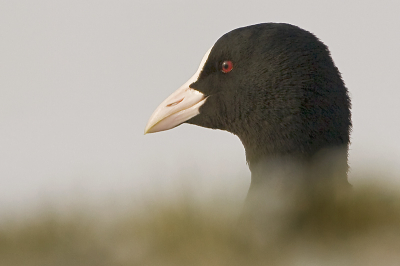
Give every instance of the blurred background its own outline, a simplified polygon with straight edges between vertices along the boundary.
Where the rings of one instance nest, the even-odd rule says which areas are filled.
[[[350,150],[350,182],[354,184],[378,170],[378,178],[395,183],[399,181],[395,177],[400,171],[399,75],[400,71],[400,34],[399,4],[394,1],[241,1],[49,1],[4,1],[0,2],[0,212],[26,212],[44,204],[67,207],[82,202],[89,204],[109,204],[132,206],[144,199],[157,200],[158,195],[174,195],[180,188],[189,188],[193,195],[204,197],[220,191],[237,193],[239,200],[245,197],[250,180],[250,174],[246,164],[244,150],[238,138],[226,132],[212,130],[185,124],[173,130],[144,136],[143,131],[149,117],[161,101],[186,81],[196,70],[204,54],[222,34],[238,27],[264,22],[284,22],[297,25],[313,33],[327,44],[349,90],[352,100],[353,127]]]
[[[394,1],[310,1],[138,1],[68,0],[12,1],[0,0],[0,265],[326,265],[398,265],[400,245],[400,200],[398,191],[400,167],[399,79],[400,67],[400,29],[399,4]],[[267,209],[266,215],[239,225],[237,219],[250,182],[250,173],[246,165],[244,150],[238,138],[229,133],[187,125],[155,134],[143,135],[144,128],[153,110],[195,72],[204,54],[221,35],[235,28],[263,22],[284,22],[297,25],[313,33],[327,44],[349,90],[352,101],[353,128],[349,153],[350,168],[349,179],[356,189],[353,196],[332,204],[323,198],[312,201],[299,211],[284,207]],[[282,202],[292,199],[285,194]],[[364,183],[369,183],[371,188],[362,188]]]

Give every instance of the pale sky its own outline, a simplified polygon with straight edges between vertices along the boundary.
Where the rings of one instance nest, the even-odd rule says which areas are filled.
[[[230,133],[186,125],[161,133],[143,135],[144,127],[153,110],[195,72],[203,55],[221,35],[235,28],[263,22],[285,22],[299,26],[315,34],[328,46],[350,92],[352,103],[353,130],[350,150],[351,182],[364,177],[359,173],[381,171],[395,179],[395,173],[400,173],[400,90],[399,86],[400,60],[400,5],[395,1],[201,1],[194,2],[186,1],[10,1],[0,0],[0,209],[25,208],[40,202],[69,202],[81,198],[97,201],[129,194],[151,197],[159,193],[175,193],[176,188],[188,186],[201,196],[214,190],[229,190],[236,184],[240,184],[241,195],[245,195],[251,177],[245,162],[244,150],[239,140]]]

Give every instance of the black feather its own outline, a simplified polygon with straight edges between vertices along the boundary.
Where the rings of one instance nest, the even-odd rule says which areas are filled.
[[[328,48],[311,33],[292,25],[286,24],[266,23],[236,29],[222,36],[213,47],[198,80],[190,86],[209,97],[200,110],[200,114],[186,122],[205,127],[229,131],[239,137],[245,148],[247,161],[252,172],[252,182],[251,189],[264,181],[279,177],[281,183],[300,183],[308,186],[323,183],[333,187],[333,183],[348,186],[347,177],[348,166],[347,155],[351,125],[350,100],[342,78],[330,55]],[[232,61],[234,66],[231,72],[223,73],[220,68],[221,63],[226,60]],[[278,171],[286,174],[277,175]]]

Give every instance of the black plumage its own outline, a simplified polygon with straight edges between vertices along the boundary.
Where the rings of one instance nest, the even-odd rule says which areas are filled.
[[[280,187],[299,187],[310,192],[321,185],[325,188],[349,188],[347,180],[347,156],[351,126],[350,100],[347,89],[336,66],[333,62],[327,47],[311,33],[290,24],[265,23],[236,29],[224,35],[216,42],[199,71],[197,79],[192,80],[187,88],[202,93],[204,99],[197,108],[199,113],[172,126],[185,122],[209,128],[225,130],[237,135],[243,144],[246,152],[246,158],[252,173],[251,191],[266,185]],[[226,73],[221,71],[228,60],[233,66],[232,70]]]

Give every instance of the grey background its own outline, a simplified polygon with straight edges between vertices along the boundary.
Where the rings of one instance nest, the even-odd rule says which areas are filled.
[[[84,201],[105,202],[126,197],[147,198],[177,193],[180,188],[186,188],[202,197],[217,191],[232,191],[237,188],[241,198],[245,195],[250,180],[242,145],[236,137],[225,132],[184,125],[170,131],[143,136],[143,131],[148,118],[162,100],[187,80],[196,70],[203,55],[221,35],[237,27],[263,22],[285,22],[297,25],[314,33],[329,47],[335,62],[342,74],[352,97],[353,128],[350,155],[350,180],[354,183],[375,172],[379,178],[396,182],[396,173],[400,173],[400,130],[399,53],[400,29],[399,4],[395,1],[121,1],[10,1],[0,0],[0,209],[25,209],[48,202],[54,204]]]

